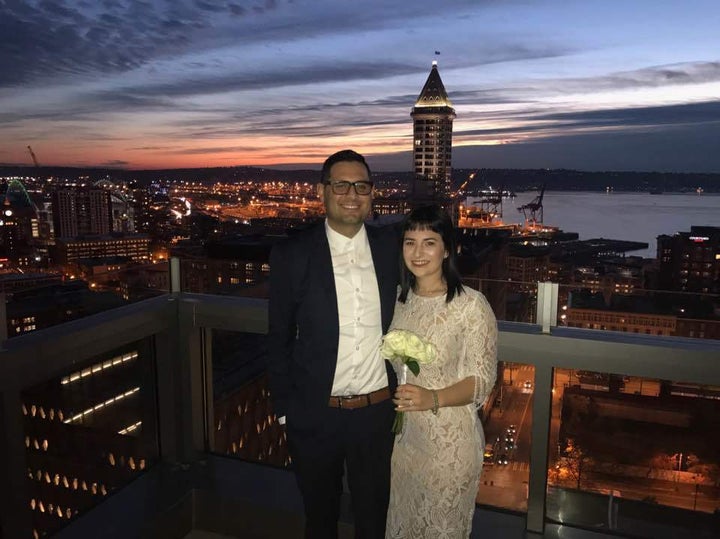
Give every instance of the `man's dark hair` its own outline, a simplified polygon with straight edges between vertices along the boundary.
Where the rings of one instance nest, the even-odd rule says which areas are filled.
[[[337,152],[328,157],[323,164],[321,175],[320,182],[327,182],[330,178],[330,171],[333,165],[339,162],[357,162],[362,164],[366,169],[368,174],[368,178],[370,178],[371,172],[369,167],[364,157],[360,154],[350,149],[346,149]]]
[[[438,204],[415,207],[405,218],[402,224],[402,241],[404,241],[405,232],[411,230],[430,230],[440,235],[448,255],[442,262],[442,274],[447,286],[446,302],[449,303],[455,296],[464,292],[456,261],[456,232],[449,214]],[[408,269],[404,262],[401,248],[400,259],[400,283],[401,289],[398,300],[405,304],[409,289],[415,289],[416,278]]]

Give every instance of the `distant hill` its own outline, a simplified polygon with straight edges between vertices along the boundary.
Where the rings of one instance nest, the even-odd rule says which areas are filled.
[[[471,173],[475,173],[475,177],[468,187],[487,185],[494,187],[519,191],[540,189],[544,184],[547,190],[578,191],[604,191],[609,187],[616,191],[635,191],[648,192],[652,190],[666,192],[691,192],[700,187],[706,192],[720,192],[720,174],[694,173],[638,172],[594,172],[560,169],[459,169],[453,171],[454,184],[459,185],[468,178]]]
[[[111,168],[86,168],[64,167],[36,167],[6,166],[0,165],[0,176],[7,176],[60,177],[70,179],[88,178],[92,182],[102,179],[108,179],[112,181],[135,181],[142,185],[147,185],[154,181],[170,181],[174,180],[199,181],[204,183],[229,182],[246,180],[263,181],[317,181],[318,171],[308,170],[280,170],[257,167],[234,167],[192,168],[149,170],[130,170]]]
[[[517,191],[538,189],[544,185],[549,190],[605,191],[609,187],[616,191],[690,192],[700,187],[707,193],[720,193],[720,174],[648,172],[595,172],[559,169],[454,169],[453,182],[456,188],[468,179],[471,173],[476,173],[468,188],[489,186]],[[109,168],[86,168],[7,166],[0,165],[0,176],[62,177],[69,179],[78,179],[86,177],[92,182],[102,179],[131,182],[135,181],[141,185],[160,180],[200,181],[204,183],[246,181],[293,181],[314,182],[318,180],[319,171],[306,169],[290,170],[246,166],[232,167],[152,170],[129,170]],[[373,178],[377,180],[395,180],[409,182],[414,176],[408,171],[374,173]]]

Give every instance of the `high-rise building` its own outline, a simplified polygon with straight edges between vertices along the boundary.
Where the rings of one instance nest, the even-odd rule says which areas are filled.
[[[413,120],[413,150],[414,170],[418,185],[426,187],[426,193],[417,193],[421,196],[445,197],[451,193],[452,122],[456,115],[439,74],[437,66],[437,62],[433,62],[431,71],[411,113]]]
[[[110,192],[102,188],[78,189],[77,190],[61,189],[54,192],[52,198],[53,225],[56,238],[66,238],[89,235],[105,235],[112,232],[112,209]]]
[[[151,198],[147,187],[134,186],[132,190],[132,205],[135,221],[134,223],[135,231],[142,233],[147,233],[152,230],[151,221],[151,212],[150,207]]]
[[[662,235],[657,237],[657,257],[659,265],[659,284],[662,289],[715,294],[720,293],[720,227],[700,226],[692,226],[690,232],[678,232],[672,236]]]
[[[6,184],[0,185],[0,258],[4,264],[8,262],[15,266],[29,266],[34,258],[34,243],[39,239],[39,225],[37,208],[30,198],[20,180],[13,179]]]
[[[110,193],[111,231],[118,233],[133,233],[136,231],[134,215],[134,207],[131,194],[125,184],[116,184],[107,179],[103,179],[96,182],[93,186],[95,188],[101,188]]]

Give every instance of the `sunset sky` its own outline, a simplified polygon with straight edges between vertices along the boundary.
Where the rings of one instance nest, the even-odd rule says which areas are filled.
[[[412,127],[410,112],[435,59],[457,115],[454,127],[454,168],[571,168],[587,170],[638,170],[720,172],[720,2],[716,0],[517,0],[233,0],[93,0],[61,1],[0,0],[0,163],[32,165],[27,146],[31,145],[41,165],[110,166],[134,169],[246,165],[296,165],[315,168],[334,150],[351,147],[369,156],[371,165],[378,170],[409,170]]]

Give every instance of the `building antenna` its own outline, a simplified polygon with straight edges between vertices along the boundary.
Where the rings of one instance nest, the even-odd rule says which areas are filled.
[[[35,166],[39,168],[40,166],[38,162],[35,154],[30,145],[27,146],[27,147],[31,156]]]

